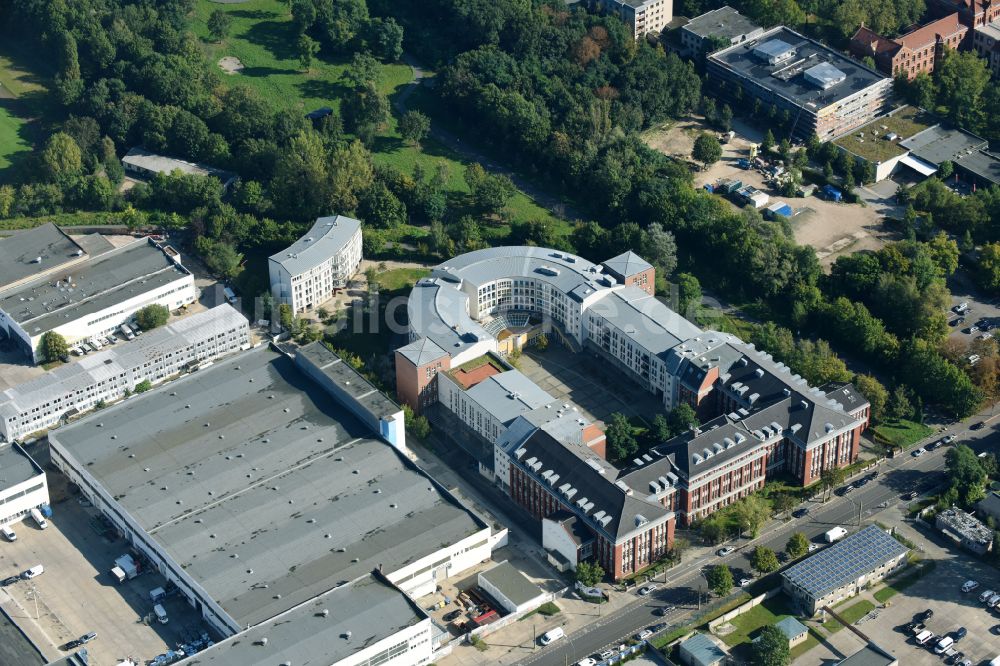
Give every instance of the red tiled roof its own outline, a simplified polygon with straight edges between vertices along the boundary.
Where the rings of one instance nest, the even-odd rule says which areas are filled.
[[[966,32],[968,28],[960,22],[958,13],[954,13],[948,16],[929,23],[910,33],[898,37],[896,41],[902,46],[914,50],[918,50],[935,43],[937,34],[945,38]]]
[[[863,26],[859,28],[851,39],[851,45],[852,49],[859,50],[867,55],[873,55],[887,53],[892,53],[899,49],[899,44],[890,39],[886,38],[866,27]]]

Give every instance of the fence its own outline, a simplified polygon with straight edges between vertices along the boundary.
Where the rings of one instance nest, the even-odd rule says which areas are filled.
[[[779,586],[771,589],[764,593],[753,598],[741,605],[711,621],[708,626],[710,631],[714,632],[717,627],[745,613],[781,592],[782,588]]]

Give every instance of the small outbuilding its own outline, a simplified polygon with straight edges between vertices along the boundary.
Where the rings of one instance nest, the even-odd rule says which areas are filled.
[[[518,613],[527,612],[543,604],[546,600],[547,595],[536,585],[530,581],[510,563],[506,561],[478,575],[479,588],[485,592],[503,608],[508,613]]]
[[[708,634],[698,633],[688,638],[679,645],[679,655],[683,666],[717,666],[724,663],[729,655],[722,646]]]

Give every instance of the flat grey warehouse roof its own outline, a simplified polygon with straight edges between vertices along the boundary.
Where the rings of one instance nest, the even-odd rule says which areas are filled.
[[[814,106],[815,111],[838,102],[875,84],[889,80],[884,76],[824,45],[787,28],[780,26],[766,32],[759,37],[711,54],[708,59],[797,104]],[[828,63],[844,74],[846,79],[824,90],[804,79],[803,72],[821,63]],[[753,50],[775,40],[779,40],[794,48],[794,54],[788,59],[771,66],[753,54]]]
[[[251,664],[336,664],[367,647],[423,620],[427,615],[403,593],[373,573],[349,584],[330,591],[293,609],[270,621],[221,642],[179,663],[188,666],[245,666]],[[261,638],[268,638],[265,645],[260,644]]]
[[[263,346],[88,417],[49,436],[52,447],[71,456],[73,465],[93,477],[150,536],[241,626],[256,624],[383,565],[387,575],[439,549],[442,543],[455,543],[487,526],[439,489],[433,481],[388,444],[371,438],[371,432],[296,367],[292,360]]]
[[[20,232],[0,240],[0,289],[29,277],[50,271],[55,266],[77,260],[78,254],[83,252],[82,248],[51,222],[38,227]]]
[[[72,268],[71,275],[56,274],[44,276],[0,294],[0,309],[22,326],[28,334],[35,336],[132,298],[142,293],[153,291],[189,274],[187,270],[173,262],[162,249],[146,238],[88,260]]]
[[[0,492],[43,474],[43,471],[17,443],[11,445],[0,447]]]

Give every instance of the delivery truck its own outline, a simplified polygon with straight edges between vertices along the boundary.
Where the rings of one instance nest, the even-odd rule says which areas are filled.
[[[838,526],[828,531],[823,535],[827,543],[833,543],[846,536],[848,532],[845,528]]]
[[[122,583],[126,581],[134,578],[140,573],[138,564],[131,555],[125,554],[115,560],[115,566],[111,569],[111,573],[118,583]]]

